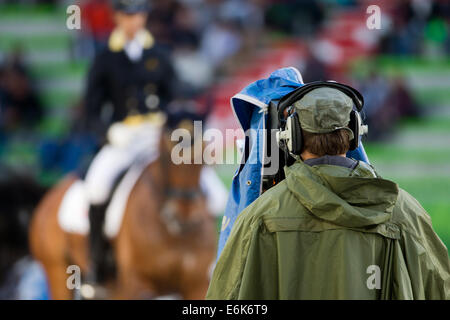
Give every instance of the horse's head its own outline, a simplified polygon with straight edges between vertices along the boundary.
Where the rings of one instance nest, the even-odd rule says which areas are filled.
[[[184,109],[176,112],[169,113],[168,118],[162,136],[160,150],[160,156],[164,185],[162,186],[165,200],[161,213],[163,219],[167,226],[168,230],[171,234],[183,234],[196,231],[202,224],[205,220],[210,218],[211,216],[207,209],[206,200],[200,185],[200,178],[202,170],[203,137],[202,130],[202,125],[206,117],[206,113],[197,113]]]

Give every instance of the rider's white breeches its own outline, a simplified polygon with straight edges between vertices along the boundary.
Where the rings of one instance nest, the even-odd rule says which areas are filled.
[[[131,166],[131,164],[140,159],[145,161],[145,157],[149,157],[153,154],[158,152],[160,139],[161,129],[152,125],[144,124],[130,127],[119,123],[112,125],[108,132],[108,138],[110,143],[104,146],[92,161],[85,178],[85,187],[91,204],[96,205],[105,203],[108,199],[112,190],[115,181],[122,172]]]
[[[160,131],[156,131],[149,127],[142,127],[131,134],[131,138],[125,135],[131,133],[120,127],[116,127],[117,130],[108,134],[109,139],[112,143],[105,145],[95,157],[88,170],[85,180],[85,185],[86,191],[90,204],[95,205],[104,204],[110,197],[114,183],[121,173],[126,170],[135,162],[141,160],[145,162],[147,158],[154,158],[153,156],[159,149]],[[201,173],[200,180],[200,185],[207,197],[207,201],[209,209],[214,215],[219,215],[223,213],[226,204],[228,193],[223,184],[211,167],[204,167]]]
[[[111,145],[105,145],[95,157],[89,168],[89,169],[85,178],[85,186],[90,203],[94,205],[99,205],[104,203],[108,200],[114,182],[122,172],[132,164],[134,158],[132,154],[131,154],[124,148],[115,147]]]

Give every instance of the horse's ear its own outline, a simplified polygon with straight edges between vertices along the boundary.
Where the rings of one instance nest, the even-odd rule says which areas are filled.
[[[182,121],[187,120],[192,122],[196,121],[200,121],[204,122],[212,111],[213,105],[211,99],[202,98],[200,99],[174,100],[167,106],[166,111],[168,118],[166,125],[167,128],[172,129],[177,128]]]

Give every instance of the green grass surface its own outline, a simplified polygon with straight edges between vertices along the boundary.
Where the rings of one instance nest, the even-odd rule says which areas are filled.
[[[34,50],[45,51],[50,51],[61,50],[65,51],[70,43],[70,38],[66,32],[61,32],[61,33],[49,35],[31,34],[16,36],[18,35],[3,35],[0,39],[0,50],[8,51],[13,49],[18,46],[22,49],[26,51]]]
[[[69,64],[67,63],[44,63],[30,67],[33,77],[38,78],[48,78],[65,76],[70,77],[75,77],[84,78],[88,70],[88,62],[82,61],[74,61]]]
[[[51,90],[41,94],[40,98],[45,107],[49,109],[58,108],[69,108],[73,106],[81,97],[80,93],[76,92],[67,92]]]
[[[58,15],[64,13],[64,10],[60,9],[55,9],[54,5],[48,4],[31,5],[27,4],[17,4],[4,4],[0,5],[0,19],[7,19],[9,18],[14,19],[19,16],[28,20],[41,19],[47,19],[54,16],[56,14]]]
[[[415,197],[429,214],[432,220],[433,227],[434,229],[449,249],[450,247],[450,196],[450,177],[438,178],[440,179],[423,177],[424,178],[398,178],[394,179],[399,185],[402,188]]]
[[[447,88],[439,88],[424,91],[426,90],[418,90],[413,93],[413,96],[422,107],[423,108],[430,108],[435,105],[439,105],[444,101],[450,101],[450,90]]]
[[[385,178],[397,182],[401,188],[405,190],[418,200],[431,217],[434,228],[449,249],[450,247],[450,176],[432,177],[428,177],[426,170],[418,173],[415,177],[401,176],[402,172],[387,174],[379,173]],[[450,149],[422,150],[419,145],[417,148],[404,148],[387,144],[377,143],[366,143],[365,148],[370,159],[375,168],[381,164],[385,166],[403,164],[422,164],[424,168],[431,167],[435,165],[450,165]]]
[[[446,117],[443,117],[439,115],[428,116],[426,119],[421,119],[411,118],[402,120],[397,126],[397,130],[406,131],[410,130],[426,132],[430,133],[430,132],[449,135],[450,133],[450,118]]]
[[[447,74],[450,69],[450,58],[428,59],[420,57],[407,57],[385,56],[379,56],[375,58],[364,58],[352,60],[350,67],[353,73],[357,75],[367,75],[367,73],[374,69],[388,76],[395,76],[411,74],[418,75],[438,75]]]
[[[437,149],[425,150],[417,146],[417,148],[410,148],[406,147],[382,144],[382,143],[365,144],[365,149],[371,160],[374,164],[378,163],[387,164],[401,164],[407,163],[436,165],[437,164],[449,164],[450,154],[450,150],[448,149],[441,150]]]

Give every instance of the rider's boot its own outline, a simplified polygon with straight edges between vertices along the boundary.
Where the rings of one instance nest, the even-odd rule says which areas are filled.
[[[91,299],[98,298],[100,285],[104,282],[106,274],[107,263],[106,258],[108,251],[108,242],[103,232],[103,228],[106,209],[106,204],[100,205],[91,205],[89,211],[90,232],[89,233],[89,267],[85,285],[82,288],[82,294],[84,298]]]

